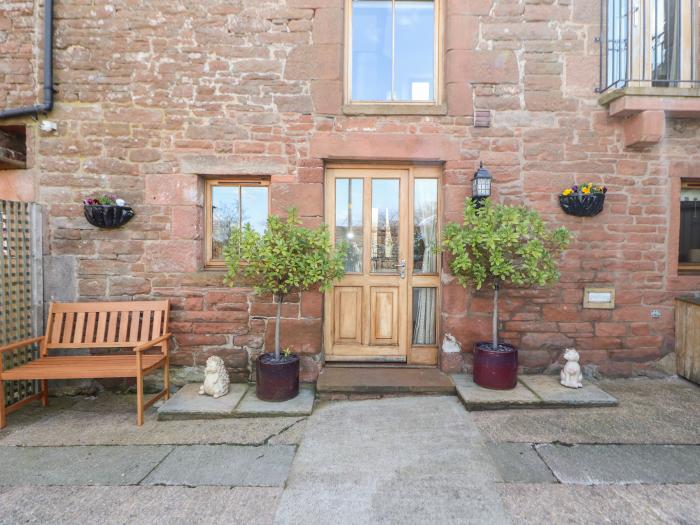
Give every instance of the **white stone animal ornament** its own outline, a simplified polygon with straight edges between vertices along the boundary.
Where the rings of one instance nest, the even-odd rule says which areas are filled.
[[[564,352],[564,357],[567,361],[560,373],[560,382],[563,386],[571,388],[582,388],[582,375],[581,368],[579,364],[579,354],[574,348],[567,348]]]
[[[206,362],[204,383],[199,390],[199,395],[209,395],[216,399],[229,393],[230,379],[222,358],[218,356],[210,356]]]
[[[448,333],[446,333],[444,337],[442,347],[442,351],[446,353],[457,353],[461,352],[461,346],[454,336]]]

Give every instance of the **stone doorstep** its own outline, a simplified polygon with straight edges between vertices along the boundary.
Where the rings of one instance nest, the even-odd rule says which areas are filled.
[[[359,395],[452,395],[456,393],[454,384],[449,376],[434,368],[400,368],[361,366],[348,366],[346,367],[325,367],[319,376],[316,386],[319,395],[323,396],[339,394]]]
[[[464,374],[455,374],[451,376],[455,384],[458,396],[467,410],[489,410],[527,408],[577,408],[617,406],[618,400],[595,385],[585,383],[582,389],[570,389],[560,385],[558,376],[534,375],[525,375],[519,376],[516,388],[511,390],[493,390],[480,387],[474,383],[472,377]]]
[[[300,386],[300,392],[296,398],[282,402],[267,402],[257,399],[254,385],[232,383],[228,394],[218,399],[198,394],[200,383],[191,383],[184,386],[162,405],[158,409],[158,420],[179,420],[212,419],[251,417],[290,417],[307,416],[312,413],[315,397],[315,389],[313,385],[304,384]]]

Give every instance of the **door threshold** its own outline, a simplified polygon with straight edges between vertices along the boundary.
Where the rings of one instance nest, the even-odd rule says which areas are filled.
[[[408,364],[404,362],[387,362],[365,361],[326,361],[323,367],[334,368],[399,368],[422,369],[437,368],[437,365]]]

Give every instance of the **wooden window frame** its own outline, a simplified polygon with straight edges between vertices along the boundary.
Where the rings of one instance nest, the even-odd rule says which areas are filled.
[[[631,44],[628,53],[628,64],[630,80],[629,87],[647,87],[659,89],[653,85],[652,74],[653,61],[651,52],[647,47],[651,42],[654,34],[655,12],[653,6],[654,0],[639,0],[642,8],[639,12],[631,12],[631,34],[627,36]],[[687,81],[695,78],[696,70],[695,43],[697,28],[693,25],[697,17],[697,11],[694,0],[680,0],[684,15],[681,20],[680,67],[681,65],[680,79]],[[695,86],[691,83],[681,82],[677,88],[689,88]]]
[[[243,176],[229,177],[221,176],[223,177],[209,178],[205,179],[205,197],[204,201],[205,227],[204,236],[205,244],[204,248],[205,252],[205,269],[225,269],[225,261],[212,258],[213,217],[213,200],[212,196],[214,187],[224,186],[241,187],[264,187],[268,188],[267,196],[268,202],[268,217],[270,212],[271,206],[270,176],[253,176],[247,177]]]
[[[678,276],[682,276],[687,275],[696,276],[700,275],[700,263],[685,263],[678,261],[680,248],[680,239],[675,251],[675,259],[677,263]],[[680,238],[680,229],[681,225],[680,212],[680,198],[683,189],[700,189],[700,178],[682,178],[680,182],[679,200],[675,203],[679,208],[679,216],[676,226],[676,235],[679,240]]]
[[[343,113],[352,115],[356,114],[379,115],[442,115],[447,114],[447,107],[444,100],[444,89],[443,85],[444,73],[444,25],[444,6],[445,0],[433,0],[435,17],[434,24],[434,101],[353,101],[351,93],[352,75],[352,0],[344,0],[344,52]]]

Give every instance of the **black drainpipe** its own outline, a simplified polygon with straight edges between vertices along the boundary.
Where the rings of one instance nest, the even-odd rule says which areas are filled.
[[[39,114],[45,114],[51,111],[53,107],[53,97],[54,93],[53,76],[53,0],[44,0],[45,4],[44,19],[44,103],[33,106],[5,110],[0,112],[0,119],[4,119],[32,115],[38,118]]]

